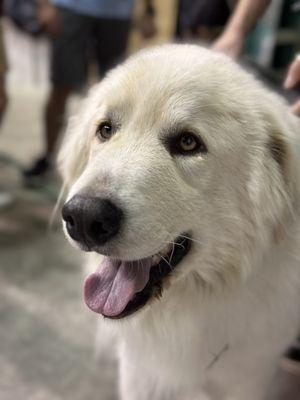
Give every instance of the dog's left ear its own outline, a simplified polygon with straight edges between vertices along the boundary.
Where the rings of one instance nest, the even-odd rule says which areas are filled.
[[[275,124],[273,118],[270,124],[269,135],[269,139],[266,145],[273,161],[276,164],[282,184],[278,184],[278,178],[273,176],[273,180],[272,184],[277,188],[276,194],[277,200],[281,197],[283,204],[285,204],[283,213],[281,219],[278,215],[278,224],[274,226],[273,236],[276,243],[280,243],[285,236],[286,232],[286,227],[291,225],[291,219],[297,212],[300,195],[299,187],[300,169],[299,157],[300,131],[300,127],[299,120],[293,116],[288,112],[284,121],[278,121]]]
[[[264,200],[260,205],[260,209],[265,211],[265,217],[272,219],[274,224],[273,229],[274,238],[278,242],[283,236],[284,228],[291,223],[291,219],[297,210],[300,197],[299,185],[300,173],[299,150],[300,152],[300,126],[299,121],[285,106],[279,108],[277,113],[272,110],[265,115],[265,126],[267,135],[265,145],[265,156],[266,162],[262,164],[260,168],[264,170],[265,178],[263,182],[263,189],[264,195],[260,198]]]
[[[269,133],[270,133],[269,139],[266,145],[272,158],[276,163],[281,175],[286,183],[288,183],[290,175],[289,171],[290,167],[290,161],[291,157],[287,142],[282,131],[281,131],[276,128],[271,128]]]
[[[280,101],[277,108],[276,103],[272,102],[273,109],[266,104],[264,110],[260,110],[260,115],[263,126],[264,135],[258,137],[258,141],[253,149],[255,156],[253,160],[248,188],[250,198],[253,211],[254,218],[259,227],[259,232],[266,232],[268,226],[271,228],[270,234],[278,241],[286,227],[290,225],[298,205],[300,197],[299,185],[300,171],[299,153],[300,149],[300,136],[299,122],[296,117],[291,114],[287,106]]]

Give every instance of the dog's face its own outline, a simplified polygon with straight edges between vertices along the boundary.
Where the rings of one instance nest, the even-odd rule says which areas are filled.
[[[171,45],[144,52],[112,71],[100,85],[94,88],[81,113],[71,121],[60,158],[64,175],[70,190],[63,212],[64,228],[71,243],[84,250],[97,252],[105,256],[98,270],[86,280],[85,296],[88,307],[110,318],[124,317],[140,309],[156,294],[168,295],[164,283],[168,275],[168,284],[192,274],[198,282],[213,284],[218,281],[225,283],[245,274],[254,258],[262,256],[263,250],[271,241],[290,200],[288,166],[289,150],[277,120],[279,111],[284,107],[275,96],[269,94],[235,64],[224,57],[194,46]]]

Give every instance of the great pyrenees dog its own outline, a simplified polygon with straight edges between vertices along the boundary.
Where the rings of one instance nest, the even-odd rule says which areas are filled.
[[[300,233],[299,229],[300,171],[300,133],[298,120],[290,112],[287,104],[227,57],[197,46],[176,44],[161,46],[141,52],[111,71],[100,84],[92,89],[80,112],[71,119],[59,158],[60,166],[68,193],[62,212],[64,229],[69,240],[74,246],[89,253],[93,271],[84,282],[84,298],[87,306],[96,313],[110,335],[117,336],[120,365],[120,399],[127,400],[263,400],[280,356],[296,336],[300,327]]]

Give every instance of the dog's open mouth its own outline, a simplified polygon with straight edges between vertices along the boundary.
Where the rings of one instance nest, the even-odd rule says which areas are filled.
[[[110,318],[122,318],[134,313],[145,305],[150,298],[161,291],[162,286],[162,282],[173,270],[186,255],[189,251],[191,246],[191,240],[186,236],[180,235],[173,244],[167,246],[160,252],[150,257],[133,261],[123,261],[105,257],[96,272],[87,277],[84,287],[84,298],[87,305],[91,310],[104,316]]]

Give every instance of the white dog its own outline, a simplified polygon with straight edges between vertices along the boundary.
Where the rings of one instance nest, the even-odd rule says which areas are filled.
[[[88,307],[107,318],[101,318],[120,339],[120,394],[122,400],[198,400],[202,399],[231,400],[263,400],[280,355],[297,334],[300,324],[300,251],[299,212],[300,134],[298,120],[290,113],[286,104],[225,56],[192,45],[166,45],[139,53],[112,71],[90,94],[81,113],[71,120],[60,157],[61,167],[66,184],[70,189],[67,201],[63,208],[64,229],[69,240],[77,247],[94,253],[92,259],[94,271],[85,281],[84,295]]]

